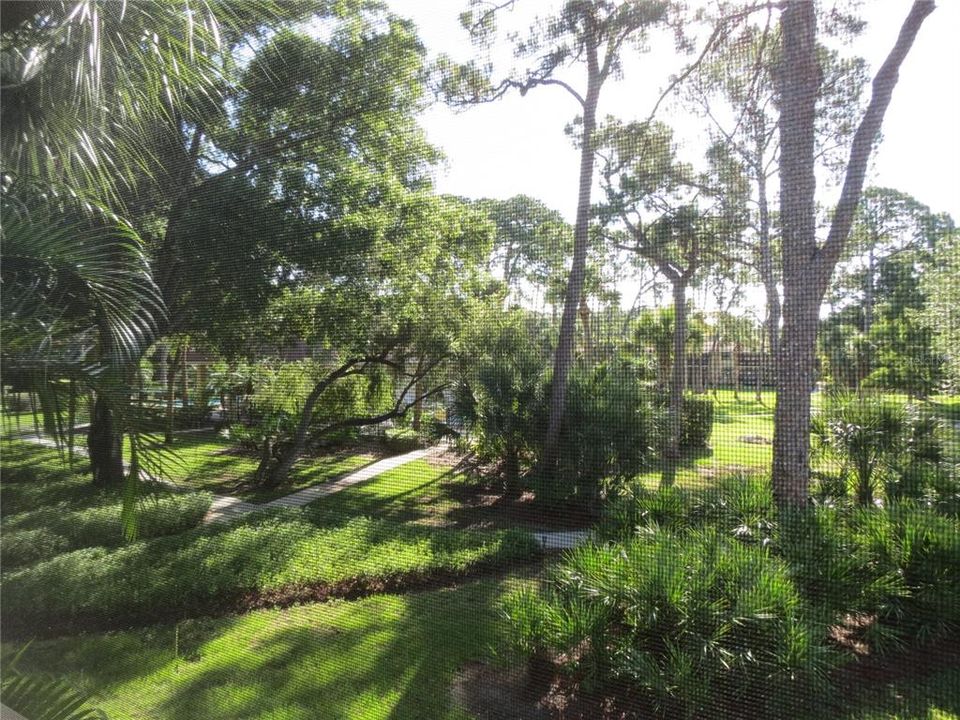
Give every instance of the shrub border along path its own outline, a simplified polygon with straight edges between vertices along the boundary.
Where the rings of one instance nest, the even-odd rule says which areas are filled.
[[[203,520],[203,524],[232,521],[248,513],[265,509],[302,507],[314,501],[376,477],[405,464],[433,455],[440,454],[446,449],[442,446],[430,447],[383,459],[337,479],[300,490],[269,502],[260,504],[248,502],[234,496],[214,495],[210,508]],[[548,551],[570,549],[588,540],[592,536],[588,531],[578,530],[544,531],[531,533],[541,548]],[[49,447],[58,447],[53,440],[35,434],[21,435],[16,439]],[[168,481],[158,481],[178,492],[183,487]],[[75,452],[85,455],[85,448],[75,448]],[[142,475],[156,482],[156,478],[151,478],[142,470]]]

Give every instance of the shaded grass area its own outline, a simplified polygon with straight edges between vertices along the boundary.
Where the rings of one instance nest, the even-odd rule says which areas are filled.
[[[20,670],[58,674],[94,696],[93,701],[112,718],[198,718],[298,720],[402,718],[406,720],[466,720],[470,717],[451,703],[449,689],[454,673],[467,662],[483,658],[491,647],[504,646],[504,630],[497,609],[500,598],[523,580],[505,579],[471,582],[457,588],[403,595],[382,595],[351,602],[343,601],[255,612],[240,617],[195,620],[132,631],[33,643],[19,661]]]
[[[118,546],[124,542],[124,528],[121,522],[122,499],[119,492],[97,488],[76,468],[63,467],[57,451],[22,442],[3,442],[2,508],[0,560],[4,572],[49,558],[74,549],[97,546]],[[208,492],[174,494],[167,493],[142,497],[136,519],[136,533],[141,539],[175,534],[197,526],[209,509],[212,498]]]
[[[218,494],[233,495],[250,502],[263,503],[352,472],[376,460],[374,454],[345,451],[318,456],[307,456],[301,459],[291,473],[288,482],[275,488],[259,488],[253,481],[259,462],[255,453],[242,450],[235,443],[212,432],[178,433],[171,448],[177,457],[166,459],[161,468],[161,474],[167,479]]]
[[[848,710],[839,715],[838,720],[957,720],[960,716],[960,667],[952,667],[937,672],[925,678],[913,678],[871,689],[869,696],[862,698]]]

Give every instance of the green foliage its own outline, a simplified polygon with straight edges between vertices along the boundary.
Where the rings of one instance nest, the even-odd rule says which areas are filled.
[[[585,510],[597,510],[601,497],[617,495],[624,483],[644,469],[655,453],[659,441],[658,418],[647,387],[630,364],[614,362],[608,365],[601,365],[591,371],[578,370],[573,373],[568,384],[565,418],[561,429],[556,480],[538,481],[537,498],[547,503],[579,502]]]
[[[122,544],[124,540],[120,503],[109,503],[74,511],[66,502],[55,505],[5,518],[3,524],[4,539],[2,556],[4,567],[10,568],[33,563],[73,549],[97,546],[110,547]],[[149,497],[141,500],[138,515],[138,537],[149,538],[176,534],[195,527],[200,523],[211,505],[212,495],[202,492]]]
[[[409,428],[388,428],[385,432],[383,438],[383,445],[389,451],[395,453],[403,453],[412,451],[423,447],[423,440],[419,433]]]
[[[777,514],[768,478],[760,476],[731,475],[720,479],[716,488],[696,492],[670,487],[652,491],[641,489],[610,504],[598,531],[601,538],[619,543],[650,541],[664,532],[678,538],[710,531],[746,545],[767,548],[784,561],[811,617],[816,617],[823,627],[847,622],[851,617],[872,618],[861,630],[875,652],[884,652],[913,638],[928,639],[959,627],[958,602],[960,595],[960,527],[956,518],[938,510],[941,505],[889,501],[884,508],[854,506],[848,503],[818,505]]]
[[[818,507],[801,511],[782,519],[776,542],[779,551],[789,562],[794,576],[806,597],[828,618],[836,622],[853,613],[875,618],[875,624],[867,629],[874,650],[880,652],[908,641],[926,641],[956,629],[960,620],[960,529],[955,518],[945,517],[932,508],[910,503],[895,503],[884,509]]]
[[[508,491],[519,491],[520,475],[535,450],[537,410],[542,403],[543,377],[548,360],[546,343],[528,317],[520,309],[504,313],[498,308],[487,311],[478,315],[472,331],[464,340],[460,355],[460,377],[455,388],[453,420],[457,424],[462,424],[468,443],[482,461],[499,463]]]
[[[237,600],[246,593],[264,592],[313,583],[332,583],[359,578],[387,578],[404,573],[424,573],[437,570],[463,571],[479,564],[496,563],[526,557],[538,551],[534,538],[521,531],[472,532],[403,525],[367,517],[324,517],[321,524],[312,523],[310,511],[261,512],[228,525],[198,528],[175,536],[147,540],[112,549],[99,547],[77,550],[3,576],[3,622],[22,628],[83,617],[105,622],[131,617],[147,617],[156,612],[199,612]]]
[[[4,658],[2,670],[3,679],[0,685],[0,695],[5,706],[31,720],[107,720],[107,716],[101,710],[90,708],[88,704],[88,697],[64,681],[56,678],[43,676],[29,676],[21,673],[17,667],[17,662],[25,647],[13,658]]]
[[[845,394],[841,392],[830,396],[819,414],[813,420],[813,435],[818,451],[834,454],[841,463],[839,478],[843,479],[852,471],[857,500],[861,504],[870,504],[882,482],[889,499],[909,497],[919,498],[928,484],[925,480],[943,460],[943,449],[939,419],[928,409],[917,405],[907,405],[878,396]]]
[[[955,383],[960,383],[960,321],[957,314],[960,307],[960,283],[955,282],[960,274],[960,232],[955,231],[941,238],[937,244],[934,253],[934,261],[921,278],[921,285],[928,298],[928,303],[923,312],[924,323],[935,330],[933,341],[936,348],[944,358],[949,377]]]
[[[786,564],[762,546],[743,544],[710,530],[695,530],[683,535],[662,531],[629,540],[621,545],[582,547],[567,554],[539,594],[528,592],[510,597],[504,605],[521,649],[550,655],[589,687],[604,687],[618,681],[646,699],[658,715],[668,717],[727,717],[732,714],[771,715],[782,711],[784,702],[793,703],[823,689],[832,658],[824,640],[823,627],[810,620]]]
[[[711,399],[686,396],[683,400],[681,412],[681,424],[680,447],[687,449],[705,449],[713,429],[714,417],[714,404]]]

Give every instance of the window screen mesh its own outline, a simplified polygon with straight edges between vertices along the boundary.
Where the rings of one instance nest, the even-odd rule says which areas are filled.
[[[955,53],[958,8],[920,0],[873,7],[853,2],[673,3],[649,0],[386,2],[68,0],[2,3],[2,464],[0,542],[2,717],[212,719],[952,718],[960,716],[960,345],[956,93],[939,84]]]

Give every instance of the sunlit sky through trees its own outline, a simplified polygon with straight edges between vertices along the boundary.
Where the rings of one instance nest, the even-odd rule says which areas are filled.
[[[577,152],[563,130],[578,113],[576,101],[558,87],[537,88],[522,98],[514,92],[493,103],[456,112],[438,101],[421,118],[430,140],[444,151],[447,161],[437,172],[437,191],[471,197],[507,198],[520,193],[535,196],[573,221],[576,203]],[[960,95],[956,91],[956,77],[960,69],[960,5],[954,0],[941,0],[904,64],[883,128],[883,141],[874,157],[867,184],[893,187],[909,193],[936,212],[947,212],[960,219],[960,133]],[[624,119],[645,119],[671,76],[695,57],[677,54],[672,39],[662,32],[651,40],[648,54],[629,53],[623,78],[604,85],[598,117],[611,114]],[[414,20],[431,57],[444,52],[458,60],[468,60],[475,51],[457,18],[467,4],[446,0],[391,0],[392,9]],[[843,48],[844,54],[855,54],[867,59],[871,76],[890,50],[911,3],[906,0],[873,0],[861,4],[858,13],[868,21],[866,31]],[[666,102],[656,116],[674,126],[682,152],[692,160],[702,157],[708,122]],[[502,13],[501,29],[524,31],[538,15],[548,14],[557,3],[540,0],[517,0],[513,10]],[[503,43],[492,59],[505,71],[511,62],[509,44]],[[821,176],[818,200],[830,201],[839,191],[827,189],[827,179]],[[582,68],[574,68],[562,76],[575,85],[582,85]],[[632,303],[631,287],[622,288],[624,304]],[[705,36],[703,28],[698,31],[701,46]]]

